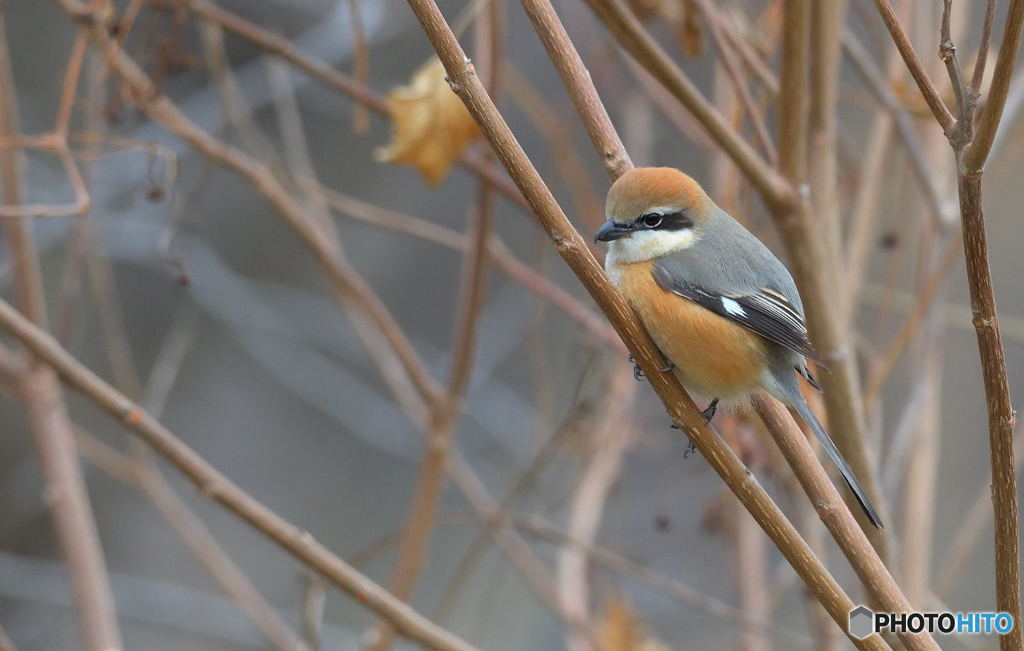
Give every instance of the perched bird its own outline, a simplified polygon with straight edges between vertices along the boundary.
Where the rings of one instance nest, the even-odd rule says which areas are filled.
[[[789,271],[762,242],[717,206],[694,179],[673,168],[637,168],[622,175],[609,189],[606,206],[606,221],[596,234],[596,240],[609,243],[605,265],[606,273],[639,315],[669,364],[686,388],[712,401],[703,415],[709,422],[719,401],[740,406],[753,393],[761,389],[795,410],[814,432],[874,526],[883,527],[878,514],[855,475],[806,402],[799,386],[798,374],[820,390],[807,367],[805,357],[819,361],[809,341],[801,299]]]

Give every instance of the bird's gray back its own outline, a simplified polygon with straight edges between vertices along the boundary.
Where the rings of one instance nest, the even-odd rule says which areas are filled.
[[[803,315],[802,302],[794,282],[787,268],[763,243],[724,211],[715,207],[709,220],[701,229],[698,241],[691,247],[668,254],[657,261],[668,269],[674,277],[723,295],[753,295],[766,288],[779,292]]]

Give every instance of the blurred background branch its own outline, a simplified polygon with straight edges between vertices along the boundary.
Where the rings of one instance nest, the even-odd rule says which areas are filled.
[[[0,648],[405,648],[407,636],[430,648],[564,648],[609,651],[673,648],[840,648],[847,611],[862,600],[898,610],[999,609],[1019,614],[1013,387],[1024,374],[1024,296],[1011,290],[1020,273],[1018,206],[1024,77],[1016,70],[1024,3],[887,0],[629,0],[417,1],[280,0],[62,0],[52,3],[0,2],[0,330],[0,503]],[[678,385],[656,370],[661,358],[606,281],[590,234],[602,220],[606,184],[634,164],[682,167],[788,262],[805,300],[825,394],[811,401],[886,514],[886,532],[860,532],[793,424],[771,402],[758,405],[763,415],[723,412],[708,429]],[[930,640],[875,637],[856,646],[923,648]],[[634,383],[626,350],[648,371],[649,385]],[[943,638],[943,648],[972,648],[966,638]],[[51,368],[82,395],[64,394]],[[414,15],[426,20],[437,58]],[[987,420],[990,449],[976,443]],[[703,454],[686,459],[687,436]]]

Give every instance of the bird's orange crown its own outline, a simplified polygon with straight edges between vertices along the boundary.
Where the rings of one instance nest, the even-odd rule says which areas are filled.
[[[630,170],[618,178],[609,189],[606,205],[606,218],[621,222],[629,222],[654,207],[670,207],[687,210],[696,221],[705,220],[712,206],[711,200],[700,185],[688,175],[674,168],[662,167],[649,167]]]

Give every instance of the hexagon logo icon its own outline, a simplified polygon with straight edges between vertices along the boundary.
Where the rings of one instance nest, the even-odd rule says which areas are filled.
[[[849,616],[849,626],[848,630],[851,635],[858,639],[864,639],[873,633],[873,611],[863,605],[859,605],[850,611]]]

